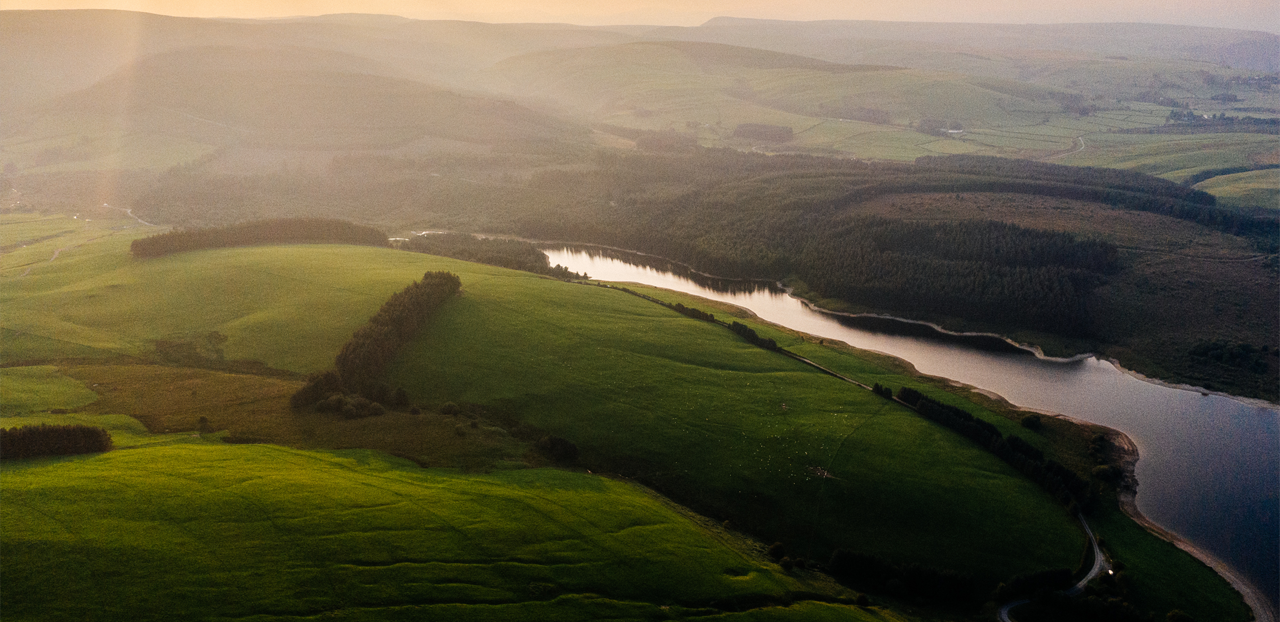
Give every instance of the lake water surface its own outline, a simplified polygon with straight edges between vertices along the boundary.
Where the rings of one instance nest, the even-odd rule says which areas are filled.
[[[749,309],[762,319],[815,336],[839,340],[856,347],[885,353],[909,361],[922,373],[951,379],[997,394],[1019,407],[1057,413],[1121,430],[1139,446],[1137,506],[1144,515],[1231,565],[1271,600],[1274,609],[1280,598],[1280,410],[1275,406],[1165,386],[1137,378],[1106,361],[1093,358],[1070,361],[1039,358],[1025,350],[983,347],[982,343],[962,343],[940,336],[910,336],[852,326],[835,316],[811,310],[799,300],[766,285],[710,288],[678,275],[609,256],[561,247],[544,249],[551,262],[601,280],[641,283],[696,295]]]

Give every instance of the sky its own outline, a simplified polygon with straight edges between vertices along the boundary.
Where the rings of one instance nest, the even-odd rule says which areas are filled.
[[[1280,3],[1275,0],[1074,0],[1067,2],[1034,2],[1027,0],[45,0],[4,0],[0,5],[6,9],[112,8],[184,16],[209,17],[277,17],[351,12],[391,14],[420,19],[463,19],[492,22],[565,22],[590,25],[615,24],[697,25],[712,17],[723,16],[797,20],[842,19],[898,21],[1018,23],[1137,22],[1242,28],[1280,33]]]

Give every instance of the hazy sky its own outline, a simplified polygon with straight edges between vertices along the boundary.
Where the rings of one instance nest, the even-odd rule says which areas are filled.
[[[425,19],[466,19],[495,22],[532,21],[556,21],[583,24],[615,24],[628,23],[694,25],[719,15],[800,20],[833,19],[867,19],[872,20],[1023,23],[1110,22],[1118,21],[1199,25],[1264,30],[1280,33],[1280,3],[1275,0],[1073,0],[1061,3],[1029,0],[536,0],[5,0],[0,3],[5,9],[114,8],[187,16],[273,17],[348,12],[392,14]]]

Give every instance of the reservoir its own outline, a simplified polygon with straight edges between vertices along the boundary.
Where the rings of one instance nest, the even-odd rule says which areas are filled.
[[[1264,402],[1242,400],[1149,382],[1095,357],[1072,360],[1047,359],[992,339],[956,339],[916,324],[889,321],[859,322],[812,310],[799,300],[766,285],[738,282],[706,287],[686,277],[618,258],[623,256],[557,247],[544,249],[551,262],[600,280],[642,283],[741,306],[767,321],[802,332],[898,357],[913,364],[921,373],[950,379],[997,394],[1020,408],[1052,412],[1121,430],[1139,447],[1137,507],[1145,516],[1223,561],[1256,586],[1275,608],[1280,596],[1280,408]]]

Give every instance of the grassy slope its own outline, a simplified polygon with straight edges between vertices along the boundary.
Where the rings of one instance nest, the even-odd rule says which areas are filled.
[[[819,379],[805,377],[805,371],[788,368],[789,360],[779,367],[777,361],[761,360],[768,354],[731,341],[726,343],[723,334],[712,338],[704,332],[705,326],[654,307],[633,298],[622,302],[614,296],[618,292],[608,292],[545,281],[528,275],[441,259],[374,249],[343,247],[303,247],[246,249],[193,254],[171,258],[220,265],[229,271],[244,272],[246,268],[272,264],[278,270],[291,265],[311,275],[311,286],[321,291],[330,291],[334,278],[350,273],[379,275],[390,280],[386,273],[396,269],[403,270],[405,279],[414,278],[426,269],[453,269],[463,275],[466,294],[454,303],[473,302],[479,295],[492,302],[488,318],[511,322],[509,327],[498,321],[481,331],[482,337],[472,340],[472,345],[484,346],[478,349],[464,344],[465,356],[477,361],[488,355],[500,361],[503,354],[520,350],[506,349],[512,344],[519,344],[532,333],[523,335],[504,345],[499,342],[524,322],[553,328],[558,321],[555,314],[569,312],[569,318],[582,312],[567,304],[585,296],[596,296],[595,304],[605,311],[612,310],[605,324],[598,321],[583,322],[580,339],[604,333],[610,341],[625,337],[623,345],[630,347],[649,341],[650,350],[644,359],[656,363],[669,362],[676,349],[668,344],[654,353],[652,341],[657,333],[646,335],[625,334],[611,328],[612,322],[626,320],[619,327],[646,325],[650,328],[661,326],[665,332],[675,326],[679,334],[688,338],[685,342],[709,345],[683,354],[691,360],[677,362],[681,373],[694,372],[690,377],[722,378],[730,369],[698,368],[709,357],[716,358],[728,353],[733,361],[720,360],[718,364],[751,376],[757,388],[735,394],[714,388],[697,390],[690,386],[688,394],[700,393],[697,399],[672,411],[706,408],[719,411],[715,421],[696,422],[692,417],[671,431],[663,431],[666,426],[621,430],[631,436],[630,445],[649,451],[662,440],[684,433],[719,436],[724,442],[696,446],[678,438],[675,447],[695,447],[689,458],[698,458],[697,453],[706,453],[712,458],[747,467],[742,475],[722,478],[729,483],[768,483],[771,476],[775,482],[790,476],[794,481],[809,478],[808,482],[796,481],[792,490],[784,490],[778,495],[784,502],[804,504],[818,499],[827,510],[810,513],[808,519],[819,525],[841,499],[849,501],[849,487],[857,487],[859,491],[872,493],[845,507],[845,519],[856,525],[863,521],[864,532],[853,532],[852,536],[870,541],[896,529],[894,525],[866,529],[865,521],[882,519],[886,522],[903,517],[889,507],[890,514],[869,517],[860,510],[875,502],[878,509],[894,502],[894,495],[904,495],[901,474],[891,472],[896,468],[915,470],[922,466],[909,461],[920,458],[919,454],[889,455],[883,462],[875,463],[877,448],[871,444],[876,438],[867,432],[886,433],[885,450],[913,450],[911,436],[917,441],[917,445],[932,446],[932,456],[926,456],[925,469],[937,469],[942,482],[965,479],[957,470],[957,459],[962,460],[976,450],[967,447],[945,433],[905,414],[889,412],[882,404],[879,413],[872,417],[860,416],[872,424],[861,428],[853,436],[845,422],[859,415],[859,410],[870,405],[855,393],[850,393],[841,388],[838,403],[822,402],[831,398],[831,390],[828,386],[817,392],[811,382]],[[42,276],[46,287],[53,290],[78,290],[88,300],[114,289],[112,280],[102,278],[109,273],[143,280],[134,284],[134,293],[150,292],[147,299],[159,307],[181,302],[181,289],[144,289],[147,279],[156,278],[155,284],[168,284],[164,275],[178,266],[169,266],[157,272],[157,265],[119,261],[115,255],[123,251],[123,246],[112,237],[87,246],[66,251],[54,263],[43,262],[32,270],[31,276]],[[640,390],[625,394],[611,389],[607,396],[595,396],[614,405],[624,415],[643,414],[644,410],[619,403],[623,397],[639,406],[669,398],[683,388],[651,373],[617,378],[632,388],[639,386]],[[843,451],[823,467],[843,480],[823,480],[816,483],[827,485],[820,495],[805,495],[804,486],[815,483],[802,469],[810,465],[802,452],[825,446],[829,449],[833,439],[827,436],[833,428],[856,443],[845,448],[859,447],[863,455],[849,455]],[[552,373],[544,378],[530,378],[530,368],[525,360],[524,365],[512,364],[515,370],[501,381],[509,388],[523,384],[549,389],[569,377],[563,373]],[[1026,484],[1013,481],[1001,483],[1005,476],[997,472],[1004,466],[996,463],[994,472],[982,463],[989,458],[982,454],[967,470],[995,486],[1012,485],[1016,488]],[[581,368],[587,364],[616,364],[636,359],[621,349],[613,349],[614,361],[608,361],[609,348],[602,348],[585,361],[574,355],[564,360]],[[192,429],[197,410],[178,409],[156,413],[157,421],[173,423],[173,429]],[[801,346],[809,356],[827,355],[826,363],[862,371],[866,364],[853,357],[834,357],[825,349],[809,344]],[[734,444],[741,450],[754,441],[757,449],[763,439],[771,450],[770,464],[762,466],[733,453]],[[124,333],[145,333],[149,317],[143,313],[131,323],[123,318],[110,319],[105,325]],[[297,343],[296,333],[285,332],[278,334],[263,332],[269,339],[260,345],[262,351],[284,348]],[[569,293],[570,298],[557,300],[553,305],[548,300],[532,305],[518,297],[529,292],[543,291],[547,292],[561,290]],[[311,322],[324,321],[325,315],[343,312],[342,307],[316,306],[291,307],[295,313],[302,308]],[[6,311],[22,297],[12,295],[12,290],[25,279],[15,279],[12,267],[0,273],[5,279]],[[916,526],[925,533],[944,525],[937,514],[928,516],[918,514],[905,519],[928,523]],[[583,428],[592,434],[608,434],[619,428],[616,419],[600,426],[585,420]],[[237,302],[213,299],[217,305],[241,305],[241,311],[270,304],[270,300],[248,299]],[[302,342],[317,352],[307,357],[322,362],[327,358],[319,350],[336,347],[321,340],[307,339]],[[377,278],[368,283],[365,279],[353,278],[343,282],[349,287],[367,286],[373,288],[388,286],[387,295],[400,285],[381,284]],[[548,421],[569,419],[556,416],[554,404],[538,408],[532,405],[529,411],[540,416],[552,415]],[[140,437],[146,434],[136,421],[121,417],[133,435]],[[893,377],[882,365],[876,376],[863,379],[870,381],[879,380],[892,382]],[[871,468],[856,479],[844,478],[841,470]],[[267,273],[259,271],[263,289],[279,285]],[[745,432],[758,436],[775,430],[779,432],[776,439],[745,438]],[[790,407],[780,418],[774,410],[784,399]],[[76,260],[82,273],[77,276],[63,260]],[[30,321],[21,314],[7,313],[6,321]],[[587,396],[561,396],[560,401],[583,402]],[[94,378],[85,369],[70,372],[88,381]],[[144,400],[137,402],[139,410],[149,412],[156,409]],[[770,467],[793,467],[791,474],[779,469],[774,476],[769,474]],[[757,404],[742,404],[747,398],[773,398]],[[817,414],[812,409],[818,406],[830,407],[828,416]],[[569,413],[581,421],[594,412]],[[978,563],[1005,563],[997,558],[982,558]],[[1067,565],[1075,564],[1074,553],[1063,556]],[[131,402],[141,396],[126,393],[120,398]],[[725,417],[726,405],[733,406],[747,418],[730,411]],[[364,303],[370,305],[362,313],[371,314],[378,301]],[[47,222],[42,225],[47,232],[61,230]],[[923,494],[912,501],[929,503],[929,495]],[[205,321],[204,316],[199,314],[188,318],[197,323]],[[541,330],[541,334],[564,334],[563,330]],[[69,346],[64,342],[58,342],[68,353],[79,346]],[[190,408],[195,409],[201,400],[193,395]],[[552,311],[551,316],[538,317],[533,311],[544,312]],[[660,413],[650,411],[654,421],[661,422]],[[736,430],[744,440],[738,441],[730,438]],[[1157,602],[1166,597],[1156,590],[1154,598]],[[876,486],[887,486],[894,489],[876,491]],[[467,321],[454,313],[452,321]],[[62,352],[55,348],[47,353],[55,356]],[[34,315],[39,306],[32,306],[27,311]],[[30,288],[34,295],[39,295],[41,288]],[[1038,491],[1024,489],[1027,494],[1038,495]],[[210,408],[207,413],[215,416],[217,408]],[[913,545],[908,543],[903,549],[911,552]],[[146,369],[138,368],[136,374],[146,374]],[[791,450],[806,442],[807,448]],[[973,542],[961,542],[959,546],[970,546]],[[567,390],[578,390],[585,387],[573,386]],[[976,505],[967,505],[964,510],[972,510]],[[955,491],[944,491],[939,494],[950,495]],[[218,389],[215,382],[206,388]],[[507,400],[506,405],[516,404],[515,400]],[[78,419],[92,415],[72,415]],[[53,245],[60,248],[61,242],[53,241]],[[780,338],[784,337],[779,333],[769,333]],[[299,286],[295,293],[306,291]],[[47,370],[30,373],[47,374]],[[97,421],[107,420],[99,414]],[[434,360],[443,360],[435,353]],[[113,399],[108,393],[105,402]],[[1074,532],[1069,538],[1079,538]],[[764,477],[757,482],[751,478]],[[1034,436],[1032,442],[1040,443]]]
[[[7,310],[0,326],[6,329],[5,360],[28,358],[27,348],[39,349],[39,356],[59,352],[48,340],[64,342],[66,355],[75,356],[85,346],[110,354],[142,355],[153,351],[155,340],[197,341],[213,330],[230,337],[224,346],[225,358],[261,360],[274,368],[304,373],[328,368],[341,344],[394,293],[427,271],[461,264],[375,248],[309,246],[200,252],[151,260],[132,260],[127,249],[134,230],[112,232],[105,227],[85,237],[102,238],[95,244],[63,250],[55,261],[46,261],[58,249],[75,243],[54,238],[28,248],[32,270],[25,277],[23,262],[6,255],[0,264],[0,304]]]
[[[55,366],[39,366],[37,367],[13,368],[0,371],[0,396],[3,396],[3,415],[38,410],[79,408],[97,400],[97,394],[80,383],[59,374]]]
[[[1197,184],[1196,188],[1213,194],[1219,199],[1219,203],[1225,205],[1256,206],[1280,209],[1280,171],[1272,169],[1247,172],[1216,177]]]
[[[1085,150],[1054,160],[1059,164],[1108,167],[1134,170],[1179,181],[1203,170],[1235,166],[1245,166],[1275,157],[1277,149],[1275,137],[1257,134],[1207,134],[1175,135],[1103,134],[1088,136]]]
[[[607,123],[653,131],[674,127],[690,133],[689,123],[701,124],[694,132],[703,145],[750,148],[752,143],[730,136],[739,123],[765,123],[790,126],[796,133],[795,140],[784,145],[760,145],[761,149],[840,151],[866,157],[905,160],[925,155],[983,150],[987,145],[941,139],[907,129],[907,124],[927,116],[960,121],[969,126],[993,127],[1039,123],[1041,116],[1055,112],[1056,106],[1037,99],[1021,99],[1021,95],[1045,96],[1049,90],[988,79],[1004,91],[995,91],[962,75],[912,70],[859,70],[838,66],[824,67],[817,61],[739,48],[725,60],[725,48],[698,44],[635,43],[621,46],[537,53],[500,62],[489,74],[494,88],[528,97],[552,99]],[[834,119],[837,109],[853,111],[859,108],[889,110],[893,116],[893,126]],[[1069,149],[1069,139],[1053,139],[1040,150]]]
[[[4,466],[2,526],[6,573],[2,600],[7,619],[286,619],[324,615],[347,619],[407,619],[433,615],[511,619],[681,618],[697,613],[687,607],[758,605],[796,591],[825,589],[823,585],[787,576],[726,534],[707,530],[639,487],[598,477],[548,470],[509,471],[487,476],[426,471],[372,452],[306,452],[270,446],[232,446],[192,440],[81,458],[31,461]],[[804,603],[757,612],[787,619],[814,619],[813,613],[849,620],[896,619],[854,607]]]
[[[510,273],[479,279],[463,276],[465,295],[449,303],[432,326],[403,353],[391,377],[422,399],[478,402],[579,444],[584,462],[634,475],[714,518],[731,518],[765,537],[784,540],[801,554],[822,558],[838,546],[928,565],[954,568],[995,579],[1039,568],[1076,565],[1082,541],[1067,515],[1037,489],[987,453],[898,406],[834,380],[786,358],[754,348],[713,325],[695,321],[617,291],[563,284]],[[817,477],[815,467],[827,470],[834,478]]]
[[[897,359],[856,350],[840,344],[818,343],[805,335],[756,320],[738,308],[675,292],[633,285],[628,286],[665,301],[681,303],[714,312],[720,318],[732,316],[790,350],[842,374],[867,384],[879,383],[895,388],[910,386],[942,402],[960,406],[998,427],[1004,435],[1015,434],[1046,452],[1048,456],[1082,473],[1094,466],[1087,454],[1091,435],[1109,432],[1106,428],[1082,425],[1055,418],[1046,418],[1041,429],[1033,432],[1015,423],[1026,414],[1015,410],[1008,403],[973,393],[963,399],[943,380],[918,375]],[[1125,565],[1122,580],[1128,591],[1128,600],[1141,610],[1160,613],[1178,609],[1191,614],[1195,620],[1250,620],[1252,614],[1234,589],[1211,568],[1167,542],[1157,538],[1122,513],[1118,506],[1108,504],[1091,514],[1088,520],[1102,539],[1108,557]]]
[[[546,468],[482,475],[422,469],[372,451],[314,452],[267,446],[233,446],[187,433],[149,434],[140,422],[125,415],[49,414],[44,409],[85,406],[94,392],[49,367],[0,369],[0,427],[78,423],[108,428],[117,450],[107,454],[3,463],[0,549],[5,556],[5,583],[0,598],[7,619],[278,619],[321,614],[342,619],[419,619],[424,615],[487,619],[670,619],[749,608],[743,619],[902,620],[891,612],[835,604],[847,592],[815,573],[784,573],[763,559],[759,548],[632,484]]]
[[[1169,108],[1140,102],[1101,103],[1101,109],[1087,117],[1065,112],[1053,97],[1069,93],[1050,86],[1001,78],[1020,74],[1006,70],[988,72],[970,66],[927,63],[911,70],[862,70],[758,50],[691,43],[650,42],[579,50],[541,52],[501,61],[488,74],[493,88],[521,96],[552,100],[606,123],[647,130],[674,130],[696,137],[702,145],[823,153],[840,152],[878,159],[909,160],[926,154],[979,153],[1017,157],[1060,157],[1059,163],[1135,168],[1179,180],[1201,168],[1228,165],[1221,162],[1250,159],[1257,151],[1275,150],[1269,137],[1245,134],[1202,136],[1112,134],[1111,130],[1160,126],[1168,119]],[[1056,87],[1090,90],[1084,78],[1102,66],[1138,65],[1124,61],[1072,57],[1052,59],[1050,73],[1077,72]],[[790,126],[796,133],[793,141],[783,144],[755,143],[730,136],[737,124],[750,122]],[[965,134],[944,138],[911,131],[908,126],[926,117],[963,123]],[[844,120],[863,107],[890,112],[892,126]],[[901,64],[888,56],[862,62]],[[1083,136],[1085,149],[1076,151]]]
[[[446,269],[462,275],[465,293],[444,311],[427,339],[447,339],[447,343],[420,342],[411,357],[425,370],[402,370],[398,381],[437,401],[466,400],[512,410],[534,425],[575,440],[591,460],[607,455],[618,464],[632,460],[698,507],[729,510],[759,523],[763,533],[786,533],[814,546],[805,552],[822,558],[835,544],[969,570],[996,578],[1049,566],[1073,566],[1083,541],[1068,517],[1032,485],[980,450],[895,406],[844,387],[789,360],[754,349],[714,327],[685,318],[620,293],[550,281],[522,273],[384,249],[350,247],[300,246],[199,252],[137,262],[124,255],[124,235],[63,255],[4,286],[5,327],[128,354],[146,354],[150,340],[200,336],[215,329],[227,335],[226,358],[260,359],[277,368],[304,372],[327,367],[340,344],[392,293],[427,270]],[[809,467],[825,467],[840,480],[814,478]],[[912,473],[912,486],[902,486],[903,473]]]
[[[396,72],[368,59],[314,49],[259,49],[220,47],[199,47],[144,58],[86,89],[15,114],[0,141],[0,163],[12,163],[25,172],[144,168],[159,170],[186,163],[229,145],[290,151],[398,148],[427,137],[450,139],[480,145],[520,145],[530,141],[576,140],[586,130],[508,102],[477,96],[463,96],[425,83],[387,76]]]
[[[102,397],[85,409],[94,413],[122,413],[136,418],[154,432],[199,429],[202,417],[211,431],[227,431],[229,438],[311,449],[374,449],[410,459],[424,466],[482,469],[505,465],[523,465],[528,447],[503,428],[481,421],[472,429],[467,418],[427,412],[417,415],[397,411],[372,419],[345,420],[336,414],[296,412],[289,408],[289,397],[301,387],[301,381],[187,368],[146,365],[97,365],[74,365],[63,369],[64,373],[93,387]],[[158,393],[154,387],[163,385],[167,390]]]

